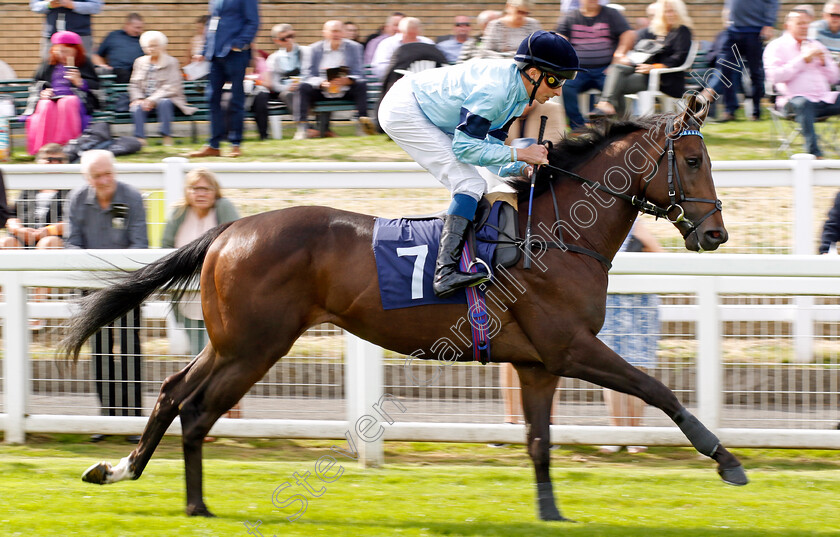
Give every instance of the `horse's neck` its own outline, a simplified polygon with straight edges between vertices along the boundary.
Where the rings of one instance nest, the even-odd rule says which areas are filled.
[[[618,251],[630,230],[638,213],[628,202],[570,177],[565,177],[556,182],[554,186],[559,210],[559,223],[555,223],[555,227],[561,227],[564,240],[595,251],[611,260]],[[580,167],[576,172],[579,176],[604,185],[606,172],[617,167],[626,169],[622,148],[610,146],[610,149],[598,155],[598,157]],[[551,194],[548,193],[535,201],[534,212],[556,221]],[[642,179],[639,173],[627,172],[631,179],[630,185],[623,193],[631,196],[640,193]]]

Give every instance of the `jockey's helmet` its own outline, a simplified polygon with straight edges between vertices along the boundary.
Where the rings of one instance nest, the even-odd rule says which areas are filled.
[[[564,79],[574,79],[578,71],[586,71],[580,67],[578,57],[571,43],[556,32],[538,30],[527,37],[521,42],[514,58],[521,72],[532,66],[536,67],[542,71]]]

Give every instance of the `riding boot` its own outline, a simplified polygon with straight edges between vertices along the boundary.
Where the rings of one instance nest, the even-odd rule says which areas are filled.
[[[441,298],[445,298],[461,288],[474,286],[488,280],[489,276],[486,272],[470,273],[459,272],[459,266],[465,239],[465,235],[471,223],[468,219],[457,215],[449,214],[445,216],[435,268],[433,287],[435,295]]]

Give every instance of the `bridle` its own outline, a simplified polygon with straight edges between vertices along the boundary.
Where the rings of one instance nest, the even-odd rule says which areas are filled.
[[[629,203],[639,212],[663,218],[675,225],[685,239],[691,234],[696,232],[703,222],[718,211],[722,211],[722,202],[718,199],[687,197],[684,186],[675,163],[674,140],[686,136],[703,136],[697,128],[684,129],[675,136],[669,134],[674,132],[674,118],[670,118],[667,123],[666,146],[656,162],[654,168],[643,180],[643,185],[639,194],[631,196],[614,190],[607,186],[585,178],[573,172],[548,164],[542,165],[608,194]],[[659,169],[662,159],[667,156],[667,180],[669,204],[666,208],[646,199],[646,191]],[[536,246],[542,248],[557,248],[588,255],[598,260],[609,269],[611,265],[609,259],[595,251],[564,243],[561,226],[556,233],[558,241],[547,242],[539,241],[531,241],[530,237],[526,237],[525,242],[531,242],[530,246]],[[687,218],[682,204],[686,202],[711,203],[714,207],[695,222]],[[560,221],[559,209],[554,189],[549,187],[552,197],[556,222]],[[673,219],[668,215],[676,209],[680,213]],[[526,253],[531,250],[526,247]]]
[[[686,136],[698,136],[703,139],[701,132],[697,129],[684,129],[676,137],[666,136],[666,147],[659,159],[656,166],[649,176],[645,178],[640,196],[641,206],[636,206],[631,197],[631,203],[638,208],[640,212],[653,215],[657,218],[662,217],[679,228],[679,224],[685,223],[688,227],[684,233],[680,230],[684,239],[697,230],[702,223],[716,212],[722,211],[722,202],[718,199],[713,199],[686,197],[684,188],[679,173],[679,169],[675,164],[674,139]],[[658,168],[660,162],[667,153],[668,170],[667,177],[668,192],[670,204],[667,208],[663,208],[646,200],[645,193]],[[681,204],[685,202],[695,202],[712,204],[713,208],[699,219],[696,223],[685,217],[685,210]],[[673,219],[668,216],[673,209],[679,209],[679,215]],[[667,126],[667,132],[673,132],[673,119],[669,119]],[[646,212],[646,205],[650,206],[654,212]],[[679,198],[677,198],[677,190],[679,190]]]

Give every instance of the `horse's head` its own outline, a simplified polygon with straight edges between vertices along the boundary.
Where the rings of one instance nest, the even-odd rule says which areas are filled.
[[[663,150],[656,168],[649,177],[645,177],[641,196],[664,210],[659,214],[674,224],[683,236],[686,248],[693,251],[714,250],[729,239],[723,222],[720,201],[717,197],[711,172],[711,163],[700,129],[707,112],[707,102],[692,96],[684,101],[685,109],[675,116],[665,116],[649,133],[649,139],[657,142]]]

